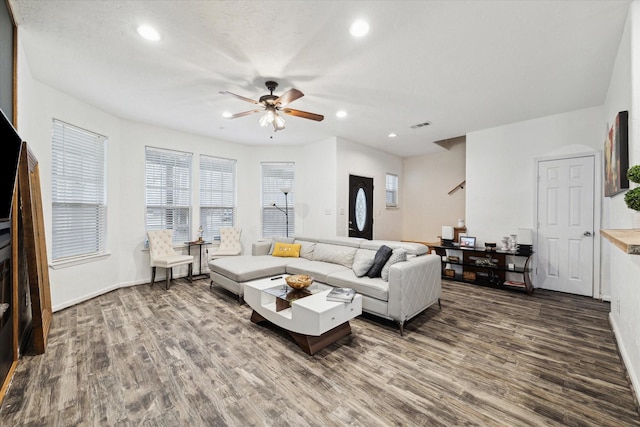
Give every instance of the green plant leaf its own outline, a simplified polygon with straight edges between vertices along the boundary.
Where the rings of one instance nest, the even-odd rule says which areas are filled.
[[[625,202],[629,208],[640,212],[640,187],[638,187],[627,191],[624,198]]]
[[[636,183],[640,183],[640,165],[635,165],[628,169],[627,174],[627,178],[632,182]]]

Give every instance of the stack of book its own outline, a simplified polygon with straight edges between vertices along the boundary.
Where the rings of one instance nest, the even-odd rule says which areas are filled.
[[[356,293],[353,289],[349,288],[333,288],[329,293],[326,298],[328,301],[345,302],[351,302],[353,299]]]

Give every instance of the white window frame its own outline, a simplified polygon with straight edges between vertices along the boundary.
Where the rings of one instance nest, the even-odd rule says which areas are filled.
[[[236,160],[210,156],[200,154],[200,224],[203,229],[202,238],[207,241],[220,241],[220,227],[232,227],[235,223],[236,201]]]
[[[192,172],[193,154],[191,153],[146,146],[145,151],[145,230],[173,229],[173,244],[177,246],[190,241],[192,218]]]
[[[286,236],[293,237],[295,228],[295,162],[261,162],[261,202],[262,238],[281,237]],[[287,196],[282,190],[288,190]],[[288,217],[288,230],[286,226],[287,221]]]
[[[398,202],[399,184],[398,175],[389,173],[386,173],[386,188],[385,201],[386,207],[398,207]]]
[[[52,266],[59,265],[105,256],[107,228],[106,164],[107,160],[107,137],[58,120],[53,118],[52,128]]]

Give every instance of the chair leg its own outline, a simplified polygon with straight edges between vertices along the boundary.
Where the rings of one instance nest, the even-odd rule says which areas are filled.
[[[150,286],[152,287],[154,283],[156,271],[156,266],[152,267],[151,276],[151,284]]]
[[[441,305],[441,301],[439,297],[438,302],[440,311],[442,309]]]
[[[167,268],[166,271],[166,290],[169,290],[170,286],[170,283],[172,275],[172,268]]]
[[[193,270],[193,263],[192,263],[188,265],[189,267],[188,266],[189,277],[189,281],[192,282],[193,280],[193,274],[192,276]]]

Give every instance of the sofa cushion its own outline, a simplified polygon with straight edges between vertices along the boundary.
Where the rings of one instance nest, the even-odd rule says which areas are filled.
[[[300,244],[301,246],[300,253],[300,257],[311,260],[313,258],[313,254],[316,243],[314,242],[307,241],[303,240],[298,240],[296,237],[295,243]]]
[[[385,245],[382,245],[376,253],[373,264],[367,272],[367,276],[371,278],[380,277],[382,268],[384,267],[384,265],[390,257],[392,253],[392,249]]]
[[[394,263],[402,262],[407,260],[407,251],[402,248],[393,249],[392,254],[383,267],[381,273],[381,277],[383,281],[388,282],[389,278],[389,269]]]
[[[237,282],[243,282],[285,273],[285,266],[297,258],[285,258],[269,256],[261,256],[241,255],[232,257],[213,259],[208,263],[210,270],[230,279]]]
[[[358,249],[355,254],[352,269],[356,277],[361,277],[365,275],[373,264],[376,253],[376,251],[365,249]]]
[[[301,246],[300,244],[290,244],[278,242],[274,244],[274,248],[272,256],[281,257],[293,257],[298,258],[300,254],[300,250]]]
[[[376,250],[383,245],[390,247],[391,249],[402,248],[406,250],[408,255],[423,255],[428,253],[429,249],[426,245],[418,243],[410,242],[389,241],[377,240],[366,240],[360,244],[360,248],[367,249]]]
[[[342,265],[348,268],[352,268],[353,261],[357,248],[324,243],[317,243],[314,249],[312,260],[315,261],[322,261],[330,263]]]
[[[330,238],[324,238],[318,239],[318,243],[324,243],[332,245],[344,246],[356,248],[359,248],[366,239],[350,237],[332,237]]]
[[[285,269],[287,274],[306,274],[312,276],[315,281],[326,283],[327,277],[330,274],[342,271],[347,271],[351,272],[351,270],[341,265],[318,261],[313,261],[300,258],[288,264]]]
[[[376,278],[370,278],[365,276],[357,278],[352,270],[345,270],[343,271],[331,273],[326,279],[326,283],[333,286],[353,288],[358,293],[368,297],[378,299],[376,300],[388,301],[388,282],[384,282],[380,277]]]
[[[272,255],[275,245],[277,242],[293,244],[295,239],[292,237],[272,237],[272,239],[271,246],[269,251],[269,255]]]

